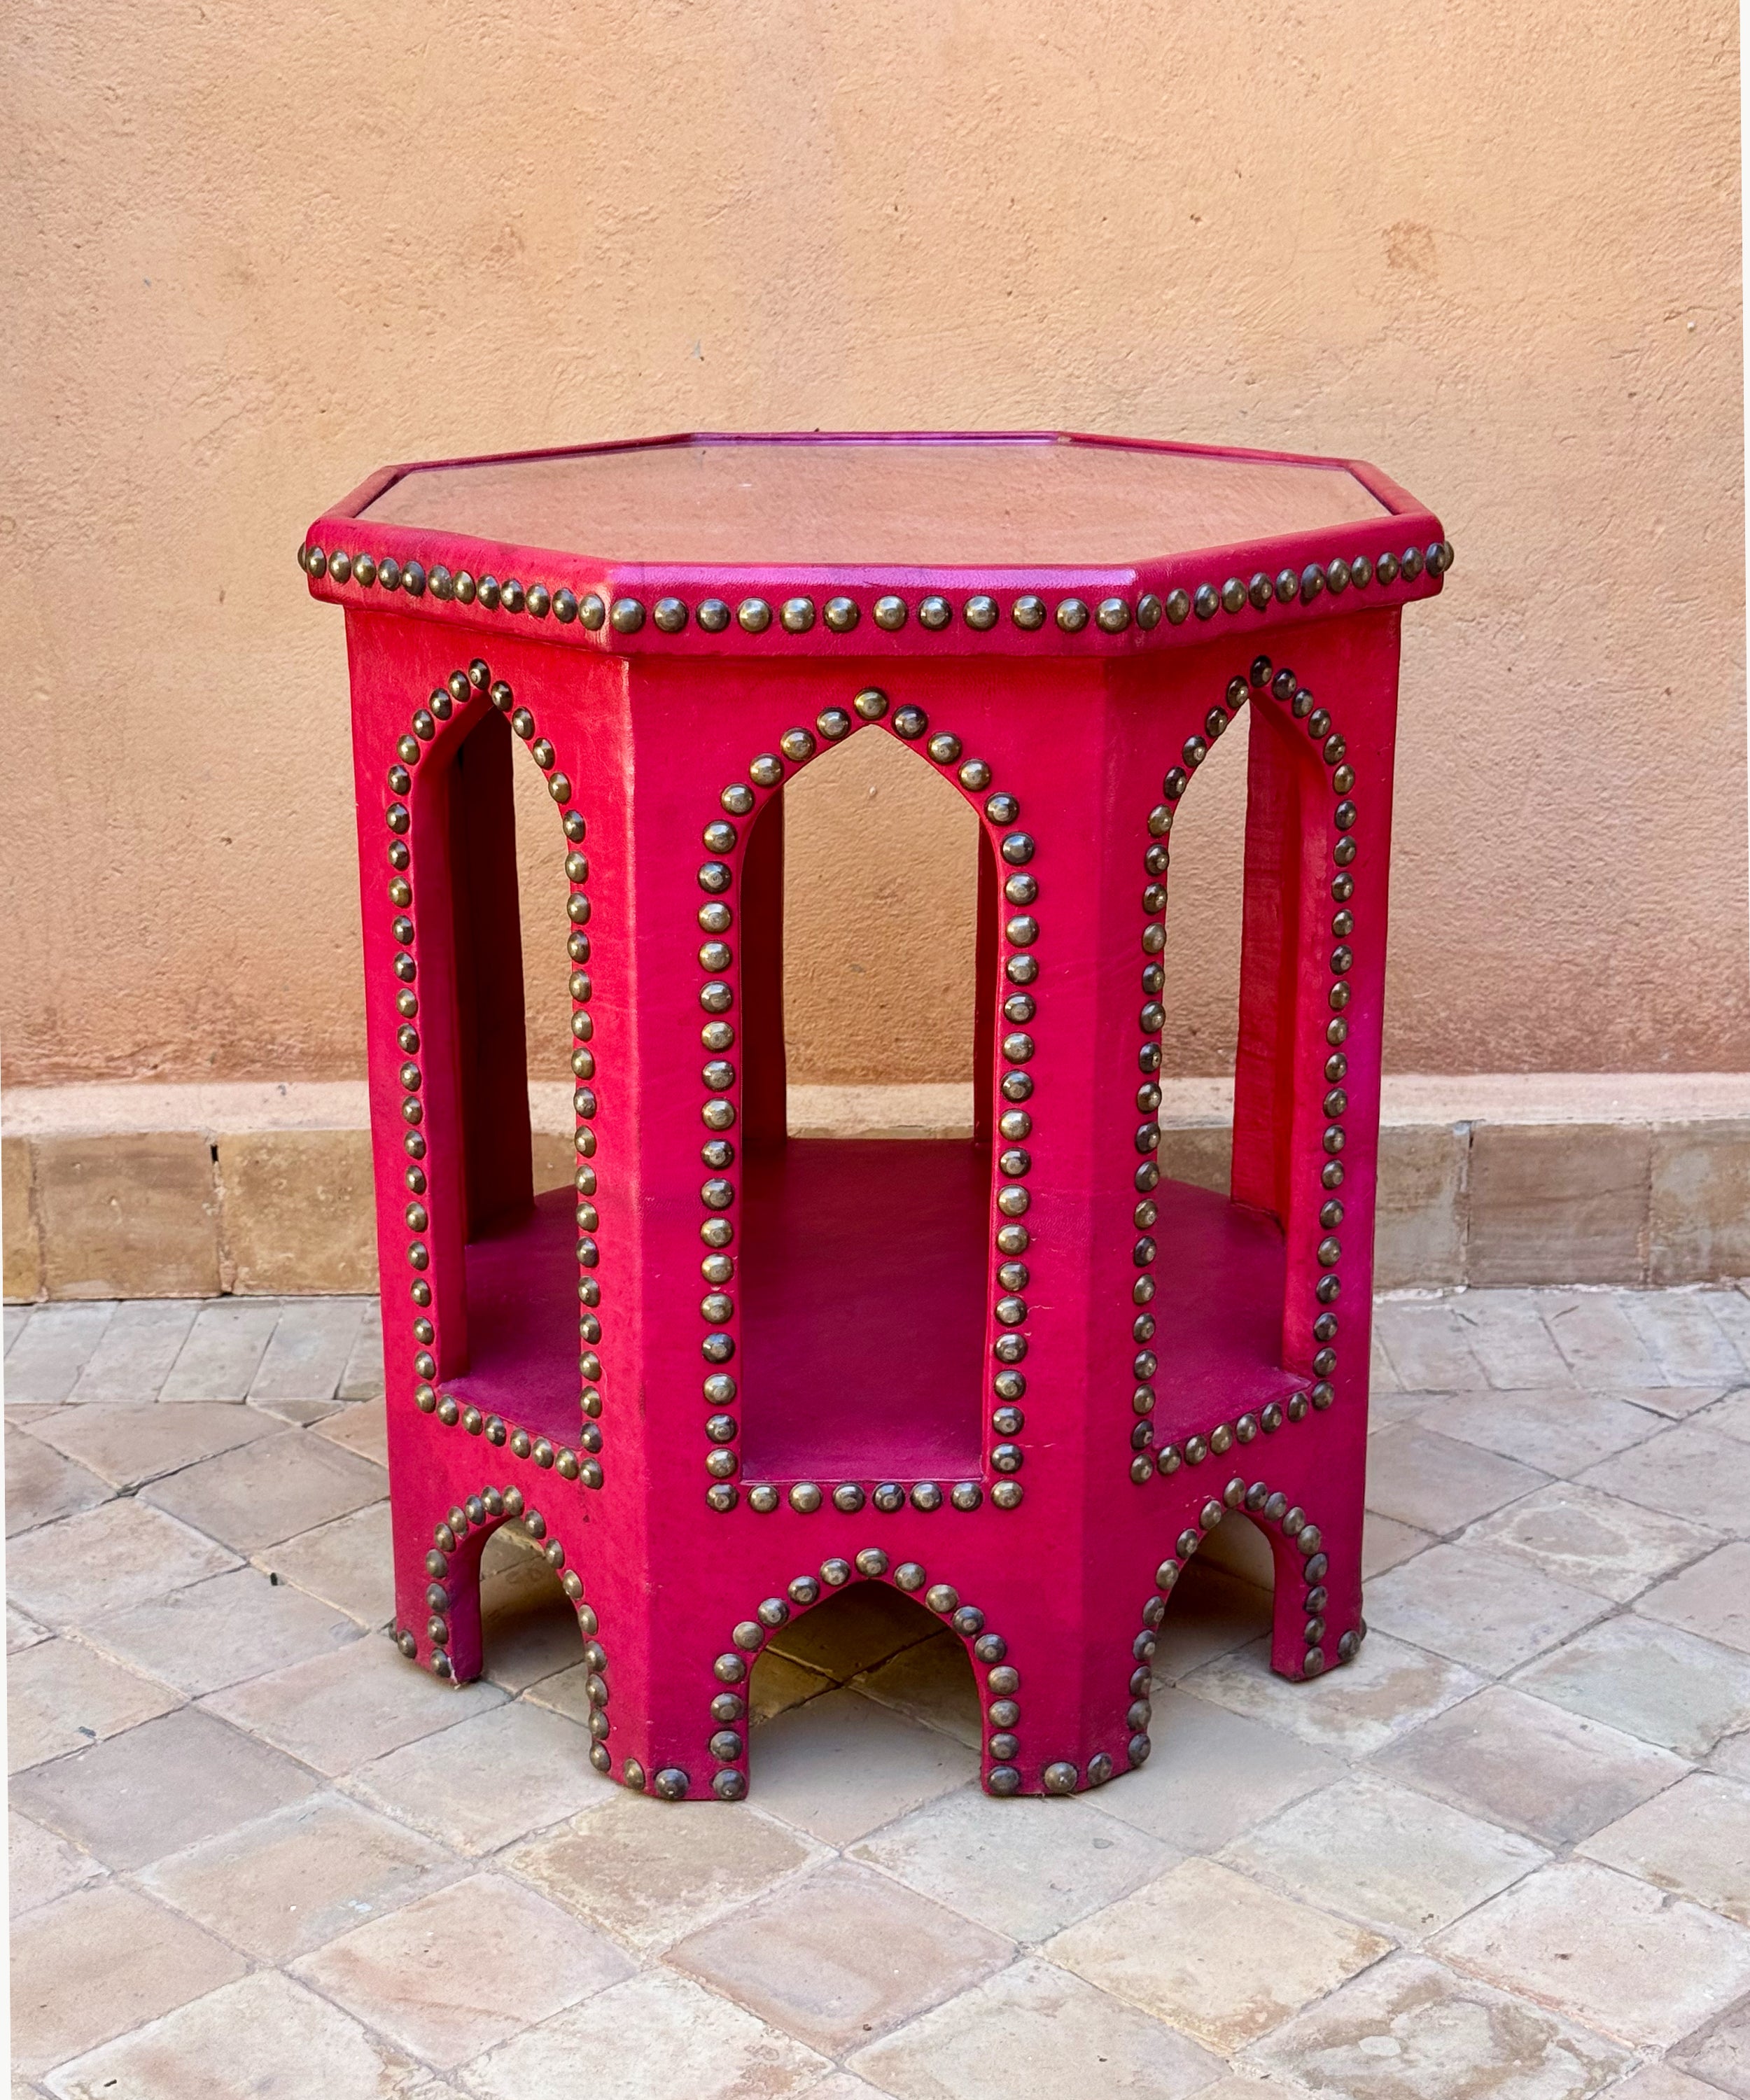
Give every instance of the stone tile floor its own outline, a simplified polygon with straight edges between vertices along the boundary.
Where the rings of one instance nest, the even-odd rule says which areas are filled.
[[[1354,1666],[1302,1686],[1267,1672],[1267,1571],[1228,1526],[1181,1586],[1159,1647],[1153,1760],[1091,1797],[993,1802],[977,1790],[973,1688],[958,1645],[894,1592],[857,1591],[773,1642],[753,1681],[759,1719],[749,1804],[676,1808],[627,1795],[590,1770],[575,1623],[546,1566],[506,1533],[490,1549],[487,1679],[458,1691],[417,1674],[392,1650],[378,1334],[361,1300],[51,1305],[5,1315],[14,2093],[183,2100],[238,2095],[641,2100],[1047,2100],[1316,2094],[1352,2100],[1562,2100],[1610,2089],[1633,2100],[1750,2097],[1750,1297],[1716,1291],[1479,1292],[1381,1304],[1370,1493],[1369,1642]]]

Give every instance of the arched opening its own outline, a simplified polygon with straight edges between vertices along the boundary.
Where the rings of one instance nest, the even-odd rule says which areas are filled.
[[[540,764],[528,763],[515,748],[536,738],[536,724],[504,687],[494,686],[437,778],[429,779],[417,844],[422,951],[417,1027],[425,1069],[430,1154],[417,1167],[435,1240],[453,1250],[435,1310],[436,1375],[463,1406],[477,1393],[482,1410],[505,1411],[527,1429],[576,1440],[572,1212],[566,1053],[567,849],[577,853],[584,822],[574,810],[557,820]],[[542,1113],[531,1117],[531,1077]]]
[[[1153,1674],[1162,1683],[1174,1683],[1218,1657],[1231,1654],[1272,1631],[1275,1578],[1274,1557],[1268,1535],[1243,1513],[1230,1511],[1186,1564],[1166,1602],[1165,1615],[1157,1631]]]
[[[1245,1057],[1241,982],[1263,897],[1248,828],[1281,814],[1258,805],[1259,761],[1279,725],[1252,721],[1259,682],[1244,673],[1209,691],[1210,705],[1173,756],[1145,849],[1145,866],[1155,885],[1146,893],[1141,988],[1159,1030],[1144,1044],[1137,1108],[1157,1118],[1162,1131],[1155,1162],[1139,1169],[1135,1222],[1153,1250],[1143,1308],[1132,1322],[1139,1420],[1133,1426],[1133,1477],[1146,1480],[1152,1463],[1170,1474],[1228,1409],[1236,1415],[1280,1397],[1285,1254],[1281,1214],[1235,1176],[1234,1077]],[[1155,1385],[1160,1359],[1171,1354],[1172,1379]]]
[[[479,1571],[483,1674],[514,1694],[539,1686],[536,1701],[586,1720],[589,1708],[584,1688],[588,1673],[576,1605],[564,1594],[559,1575],[549,1564],[539,1544],[520,1524],[507,1521],[497,1526],[482,1549]]]
[[[943,776],[884,730],[863,730],[816,761],[761,813],[749,840],[742,915],[743,1210],[736,1269],[742,1319],[743,1471],[749,1478],[786,1480],[910,1480],[976,1472],[980,1461],[990,1170],[987,1079],[991,1050],[996,885],[990,850],[975,815]],[[930,1083],[964,1090],[960,1127],[920,1136],[895,1124],[893,1089]],[[832,1086],[839,1111],[829,1135],[791,1135],[791,1082]]]
[[[853,1702],[863,1700],[974,1748],[981,1741],[982,1718],[976,1683],[964,1641],[918,1602],[885,1582],[866,1582],[833,1593],[775,1632],[756,1659],[744,1691],[747,1723],[755,1729],[840,1694],[808,1717],[810,1730],[849,1734],[859,1725]],[[752,1754],[760,1754],[756,1735]]]
[[[1230,1181],[1228,1132],[1238,1035],[1250,708],[1236,710],[1198,767],[1194,782],[1175,813],[1162,955],[1167,1019],[1161,1036],[1162,1109],[1173,1127],[1162,1145],[1162,1168],[1174,1177],[1227,1193]]]

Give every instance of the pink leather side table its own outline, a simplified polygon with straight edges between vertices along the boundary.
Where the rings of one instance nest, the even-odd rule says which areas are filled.
[[[346,610],[353,700],[399,1646],[443,1678],[478,1673],[480,1550],[507,1520],[540,1539],[581,1622],[597,1767],[668,1799],[747,1792],[748,1676],[770,1632],[852,1583],[897,1584],[965,1640],[985,1713],[984,1785],[992,1794],[1077,1792],[1148,1754],[1150,1654],[1183,1565],[1219,1522],[1250,1520],[1274,1552],[1274,1669],[1301,1678],[1349,1661],[1357,1648],[1381,1020],[1400,607],[1437,590],[1452,555],[1436,518],[1369,467],[1351,462],[1033,435],[700,438],[386,470],[319,519],[298,552],[312,593]],[[970,1142],[787,1139],[781,969],[784,784],[824,750],[857,734],[898,737],[969,801],[981,823],[975,1133]],[[1232,1200],[1161,1176],[1157,1078],[1177,1003],[1161,961],[1173,818],[1210,746],[1244,708],[1252,712]],[[533,1188],[511,787],[520,745],[545,777],[570,900],[547,952],[570,978],[575,1185]]]

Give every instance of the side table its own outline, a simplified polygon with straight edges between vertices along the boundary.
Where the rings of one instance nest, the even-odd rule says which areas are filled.
[[[399,1646],[442,1678],[480,1670],[479,1555],[492,1529],[514,1520],[540,1542],[580,1621],[597,1768],[668,1799],[746,1793],[750,1673],[772,1632],[853,1583],[895,1584],[967,1643],[984,1714],[983,1784],[992,1794],[1078,1792],[1140,1763],[1149,1751],[1149,1659],[1181,1569],[1214,1525],[1240,1516],[1263,1529],[1275,1561],[1272,1667],[1302,1678],[1357,1651],[1381,1025],[1400,609],[1438,589],[1452,553],[1434,516],[1364,465],[1078,436],[699,436],[385,470],[322,517],[298,549],[311,593],[346,610],[352,694]],[[782,988],[784,785],[822,752],[857,734],[895,736],[972,804],[980,827],[974,1133],[970,1141],[788,1138]],[[1244,708],[1251,712],[1231,1200],[1162,1176],[1157,1079],[1176,1003],[1162,960],[1173,818],[1211,746]],[[544,774],[570,889],[544,952],[570,978],[575,1183],[534,1188],[512,795],[519,744]]]

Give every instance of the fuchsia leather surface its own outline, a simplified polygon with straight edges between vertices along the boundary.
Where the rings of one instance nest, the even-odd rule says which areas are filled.
[[[611,448],[618,510],[593,532],[579,488],[541,455],[520,513],[515,461],[491,463],[491,536],[468,533],[467,473],[447,468],[441,526],[397,519],[391,470],[312,526],[299,554],[315,593],[346,607],[352,682],[400,1642],[421,1665],[461,1680],[479,1670],[478,1553],[496,1524],[518,1518],[540,1540],[577,1609],[592,1675],[593,1760],[625,1784],[671,1798],[737,1799],[747,1789],[747,1675],[773,1629],[856,1582],[896,1582],[965,1639],[986,1717],[985,1780],[991,1793],[1077,1791],[1148,1754],[1148,1659],[1181,1567],[1217,1522],[1259,1524],[1276,1565],[1272,1665],[1295,1677],[1341,1665],[1357,1648],[1380,1025],[1400,607],[1437,589],[1451,554],[1435,518],[1365,466],[1064,439],[1075,452],[1078,534],[1097,512],[1101,458],[1114,460],[1114,511],[1145,531],[1153,460],[1172,540],[1100,568],[1057,561],[1047,516],[1003,524],[1040,567],[774,567],[754,542],[735,562],[615,561],[611,527],[637,503],[638,448]],[[844,734],[897,735],[968,798],[983,824],[977,1136],[969,1143],[787,1141],[779,1006],[782,783]],[[1245,707],[1252,726],[1232,1202],[1158,1177],[1149,1084],[1175,1004],[1157,961],[1173,816],[1212,739]],[[577,1183],[536,1197],[531,1186],[509,782],[531,761],[546,775],[571,902],[545,953],[572,981]],[[788,459],[812,545],[858,545],[821,461],[861,440],[718,440],[781,524]],[[1188,461],[1233,464],[1223,502],[1329,521],[1187,551]],[[970,542],[949,483],[970,446],[998,489],[1006,439],[906,440],[905,532],[924,530],[932,485]],[[576,548],[536,545],[536,523],[577,515]],[[652,512],[675,549],[688,544],[652,467]],[[672,483],[677,439],[650,451]]]

